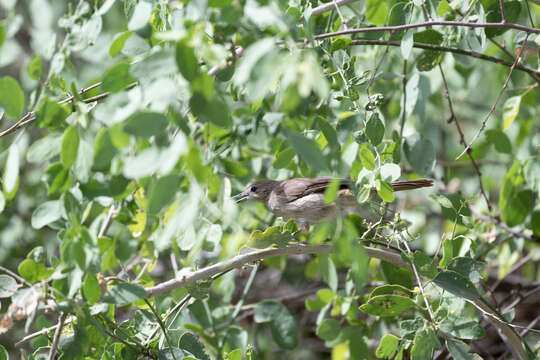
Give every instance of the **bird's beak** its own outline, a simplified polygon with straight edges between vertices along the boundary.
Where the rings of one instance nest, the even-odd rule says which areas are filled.
[[[232,199],[236,201],[236,203],[238,203],[244,201],[248,199],[248,193],[246,192],[242,192],[236,195],[232,196]]]

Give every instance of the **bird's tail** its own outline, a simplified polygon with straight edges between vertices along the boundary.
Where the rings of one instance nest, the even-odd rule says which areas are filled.
[[[391,183],[392,187],[393,187],[394,191],[399,191],[408,190],[426,187],[430,187],[433,185],[433,181],[429,179],[415,179],[417,180],[412,180],[396,181]]]

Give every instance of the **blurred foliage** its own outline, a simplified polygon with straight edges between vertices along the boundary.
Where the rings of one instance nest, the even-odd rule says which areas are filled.
[[[540,240],[540,124],[539,59],[540,35],[503,27],[438,26],[332,35],[317,41],[316,35],[350,29],[422,23],[426,21],[501,22],[499,0],[360,1],[314,14],[317,0],[211,0],[205,1],[143,0],[29,1],[0,0],[0,97],[2,190],[0,194],[0,292],[2,312],[0,358],[41,359],[56,351],[61,359],[247,359],[310,358],[355,359],[394,358],[426,359],[447,354],[457,360],[515,356],[472,301],[491,303],[494,318],[526,327],[540,315],[537,304],[517,311],[532,293],[517,293],[540,280],[538,244]],[[285,247],[297,225],[277,219],[260,204],[235,205],[230,197],[256,178],[282,179],[322,175],[352,179],[357,200],[366,206],[366,213],[318,225],[297,237],[311,244],[332,243],[335,253],[265,259],[247,280],[242,268],[234,270],[146,300],[146,288],[230,258],[247,248]],[[540,7],[533,2],[504,1],[506,20],[534,29],[540,20]],[[436,187],[393,195],[390,183],[400,178],[435,178]],[[399,252],[407,267],[368,258],[363,244]],[[539,339],[538,332],[517,330],[523,357],[534,358]],[[57,323],[60,316],[64,320],[56,338],[54,328],[16,347],[14,342]],[[466,156],[454,161],[485,120],[487,126]],[[336,186],[324,195],[328,203],[336,200]],[[301,300],[302,306],[287,306],[286,297]],[[354,45],[353,41],[383,41],[377,45]],[[505,90],[492,115],[488,115],[501,90]]]

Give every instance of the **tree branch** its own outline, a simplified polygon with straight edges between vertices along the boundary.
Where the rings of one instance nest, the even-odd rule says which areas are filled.
[[[511,68],[513,66],[513,62],[509,62],[501,59],[473,51],[452,47],[421,43],[414,43],[413,47],[422,49],[449,52],[468,56],[506,66]],[[359,39],[357,40],[352,40],[350,43],[351,46],[362,45],[386,45],[398,47],[402,45],[400,41],[371,40],[365,39]],[[536,81],[540,81],[540,71],[518,64],[515,67],[515,68],[528,73],[532,75]]]
[[[391,31],[396,31],[422,27],[441,26],[469,27],[472,28],[501,28],[514,29],[527,32],[528,33],[540,33],[540,29],[528,27],[523,25],[511,23],[475,23],[455,21],[428,21],[419,23],[401,25],[391,26],[367,27],[363,28],[350,29],[334,32],[320,34],[313,37],[317,40],[321,40],[327,38],[351,34],[372,32]]]
[[[184,275],[177,279],[171,279],[155,286],[146,289],[146,298],[165,294],[177,288],[192,284],[201,280],[208,279],[212,276],[224,271],[240,267],[249,263],[271,257],[287,255],[333,253],[335,249],[329,245],[307,245],[298,243],[296,244],[291,244],[281,248],[270,248],[253,250],[236,256],[230,259]],[[391,263],[400,267],[406,266],[399,254],[387,250],[368,247],[364,247],[368,256],[377,258]]]

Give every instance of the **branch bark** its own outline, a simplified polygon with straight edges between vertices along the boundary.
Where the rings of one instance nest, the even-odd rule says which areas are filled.
[[[165,294],[177,288],[192,284],[201,280],[208,279],[214,275],[232,269],[241,267],[246,264],[267,258],[286,255],[334,253],[334,248],[329,245],[316,245],[292,244],[281,248],[270,248],[253,250],[236,256],[230,259],[184,275],[177,279],[171,279],[155,286],[146,289],[146,298]],[[400,254],[386,250],[369,247],[365,247],[366,253],[371,257],[386,261],[400,267],[406,266],[401,258]]]

